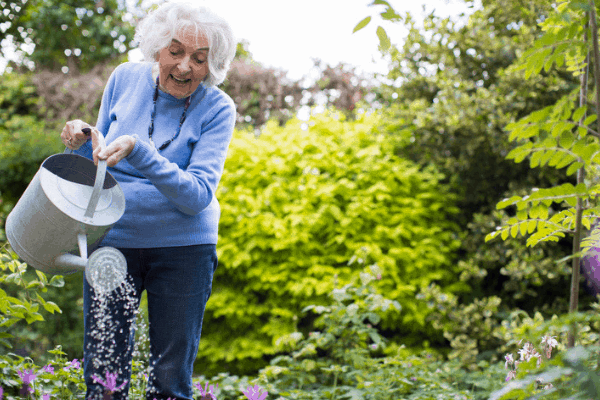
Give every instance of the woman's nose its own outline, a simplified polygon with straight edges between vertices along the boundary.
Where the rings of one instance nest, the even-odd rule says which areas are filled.
[[[190,58],[189,56],[185,56],[183,60],[178,64],[178,68],[181,73],[184,74],[190,71]]]

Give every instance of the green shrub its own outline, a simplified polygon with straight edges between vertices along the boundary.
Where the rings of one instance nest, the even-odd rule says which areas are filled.
[[[210,380],[210,384],[218,384],[217,398],[221,400],[240,399],[238,395],[241,388],[247,385],[259,385],[274,398],[315,400],[330,399],[390,400],[403,399],[487,399],[492,391],[501,387],[505,373],[501,365],[492,365],[482,362],[478,371],[469,372],[461,368],[457,361],[444,362],[434,354],[426,352],[417,355],[404,348],[399,348],[390,355],[384,356],[387,343],[374,326],[386,309],[397,309],[401,305],[378,294],[374,285],[379,268],[373,265],[354,275],[351,283],[332,290],[326,305],[312,305],[303,309],[318,315],[316,330],[306,335],[300,332],[294,332],[278,339],[277,344],[286,352],[270,361],[270,365],[260,371],[256,379],[220,374]]]
[[[31,82],[30,75],[3,74],[0,83],[0,194],[5,201],[16,203],[23,192],[45,158],[51,155],[64,150],[58,137],[58,133],[54,134],[46,132],[46,124],[38,113],[37,105],[39,100],[36,88]]]
[[[362,115],[354,121],[346,121],[338,112],[314,115],[302,130],[303,122],[293,118],[284,128],[269,122],[258,139],[250,133],[235,131],[218,194],[222,210],[220,223],[219,264],[215,277],[212,296],[207,306],[198,364],[201,373],[228,371],[247,374],[266,364],[266,360],[277,353],[276,338],[297,331],[310,329],[312,317],[299,318],[301,310],[310,304],[323,304],[336,279],[341,283],[345,283],[360,264],[347,262],[351,258],[377,264],[381,272],[378,289],[403,305],[402,313],[385,313],[379,326],[387,336],[397,335],[406,344],[422,345],[423,340],[444,341],[425,321],[428,311],[424,302],[416,301],[415,296],[419,289],[436,281],[449,291],[465,290],[466,284],[456,283],[452,255],[458,245],[458,235],[447,217],[455,212],[454,199],[439,182],[442,177],[432,169],[421,170],[412,163],[394,156],[394,137],[373,133],[371,128],[379,122],[377,115]]]
[[[25,274],[27,265],[18,261],[18,257],[14,252],[8,253],[3,250],[0,254],[0,355],[5,353],[7,348],[12,348],[11,341],[16,339],[7,331],[16,324],[22,321],[28,324],[38,321],[45,321],[40,311],[41,305],[48,313],[61,312],[60,308],[53,302],[45,300],[40,294],[46,292],[48,286],[62,287],[64,283],[62,276],[54,276],[49,281],[44,273],[36,270],[37,278],[27,279]]]

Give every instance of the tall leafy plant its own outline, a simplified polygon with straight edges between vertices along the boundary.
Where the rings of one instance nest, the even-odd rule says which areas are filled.
[[[600,105],[600,57],[598,49],[597,14],[594,0],[587,1],[561,1],[540,25],[545,33],[520,58],[512,68],[523,71],[527,79],[548,72],[554,65],[580,78],[580,87],[567,94],[554,104],[534,112],[507,126],[506,130],[510,133],[509,139],[519,144],[506,157],[519,163],[528,157],[531,167],[550,166],[565,172],[567,176],[576,175],[576,184],[568,183],[543,189],[535,188],[526,196],[513,196],[497,203],[498,210],[513,206],[516,214],[486,237],[486,242],[500,236],[504,240],[528,234],[527,245],[532,246],[545,241],[557,241],[569,234],[573,236],[572,269],[569,312],[576,312],[578,307],[580,273],[579,266],[583,243],[586,250],[594,242],[594,235],[582,242],[585,230],[590,228],[600,212],[595,200],[598,189],[596,165],[600,160],[600,127],[594,128]],[[574,345],[576,334],[574,326],[569,338],[569,348]],[[594,68],[592,80],[589,71],[590,60]],[[595,92],[595,102],[590,97],[590,92]]]

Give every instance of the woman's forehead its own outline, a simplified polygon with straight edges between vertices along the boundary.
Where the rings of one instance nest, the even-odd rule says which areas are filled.
[[[172,39],[172,43],[177,43],[187,47],[193,48],[195,51],[208,50],[208,41],[204,34],[200,32],[196,32],[190,28],[184,30],[180,30]]]

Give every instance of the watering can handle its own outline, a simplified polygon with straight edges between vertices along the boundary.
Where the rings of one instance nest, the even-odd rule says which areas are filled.
[[[100,196],[100,192],[103,186],[106,174],[107,166],[107,160],[99,160],[96,174],[94,186],[90,200],[85,213],[84,217],[88,218],[92,218]],[[99,138],[101,147],[106,147],[105,137],[100,132],[97,138]],[[63,153],[71,153],[74,151],[67,147]]]

